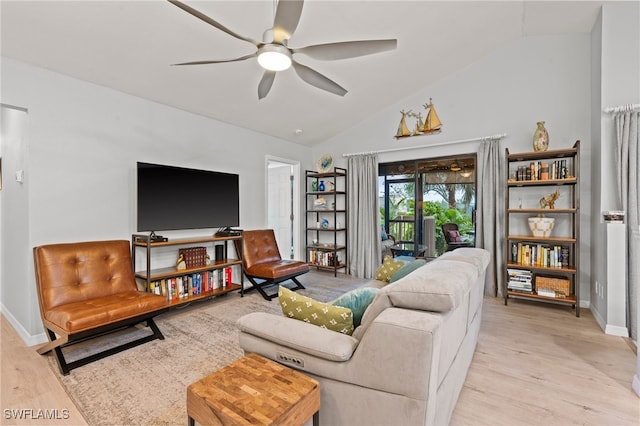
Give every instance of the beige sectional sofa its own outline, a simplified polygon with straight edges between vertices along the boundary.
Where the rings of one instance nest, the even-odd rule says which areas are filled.
[[[318,380],[321,387],[320,423],[324,425],[444,425],[448,423],[455,406],[475,350],[481,319],[485,273],[490,257],[486,250],[475,248],[462,248],[442,256],[389,285],[375,281],[370,283],[381,288],[362,318],[362,324],[349,336],[287,317],[259,312],[246,315],[238,320],[240,345],[247,352],[255,352],[301,371]]]

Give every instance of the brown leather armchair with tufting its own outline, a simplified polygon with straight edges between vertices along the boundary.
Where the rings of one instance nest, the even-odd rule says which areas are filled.
[[[271,300],[277,296],[277,292],[269,294],[265,292],[265,287],[273,286],[291,279],[296,285],[291,290],[304,289],[303,285],[298,281],[296,277],[310,271],[307,263],[301,261],[281,259],[278,247],[273,230],[268,228],[262,230],[248,230],[243,232],[243,272],[256,290],[267,300]]]
[[[34,248],[35,273],[41,316],[50,342],[37,349],[37,353],[44,354],[54,350],[62,374],[69,374],[70,370],[152,340],[165,339],[152,318],[168,309],[169,305],[165,297],[137,290],[128,240],[114,240],[44,245]],[[138,324],[145,321],[152,333],[127,343],[69,363],[65,359],[61,348],[84,340]]]

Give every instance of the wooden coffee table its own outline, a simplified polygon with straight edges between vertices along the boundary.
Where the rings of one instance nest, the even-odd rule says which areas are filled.
[[[188,386],[187,391],[187,404],[188,424],[192,426],[197,422],[202,425],[301,425],[313,416],[313,426],[319,426],[320,391],[319,382],[301,373],[256,354],[251,353],[203,379]]]

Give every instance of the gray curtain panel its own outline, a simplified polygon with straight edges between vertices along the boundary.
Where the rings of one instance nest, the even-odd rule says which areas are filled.
[[[620,200],[624,210],[627,233],[627,263],[628,267],[627,288],[628,317],[627,324],[632,340],[638,341],[638,317],[637,306],[639,298],[638,290],[640,285],[640,202],[639,198],[640,184],[640,111],[626,111],[618,113],[614,116],[617,134],[618,162],[618,185]]]
[[[347,196],[348,200],[348,247],[349,271],[351,275],[361,278],[373,278],[376,270],[380,264],[380,252],[381,248],[379,214],[378,191],[378,156],[374,154],[350,156],[348,162]]]
[[[500,140],[493,139],[481,141],[478,153],[477,188],[477,198],[478,206],[476,214],[476,230],[477,236],[476,245],[489,251],[491,255],[491,260],[487,270],[487,278],[485,284],[485,295],[496,296],[503,296],[504,274],[503,270],[504,252],[504,216],[505,166],[505,158],[500,146]]]

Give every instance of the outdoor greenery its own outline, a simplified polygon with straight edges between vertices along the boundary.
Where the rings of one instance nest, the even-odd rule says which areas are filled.
[[[474,207],[475,197],[475,190],[474,185],[456,184],[431,184],[423,186],[425,200],[429,192],[434,192],[440,196],[441,201],[423,201],[423,216],[435,216],[436,236],[436,249],[437,255],[442,254],[446,249],[446,243],[441,228],[441,224],[451,222],[457,224],[461,235],[465,235],[474,230],[471,213]],[[413,183],[390,185],[389,204],[389,220],[401,221],[406,219],[410,222],[396,222],[390,224],[389,233],[398,240],[413,241],[414,233],[415,204]],[[382,223],[384,226],[385,211],[383,205],[380,209]]]

